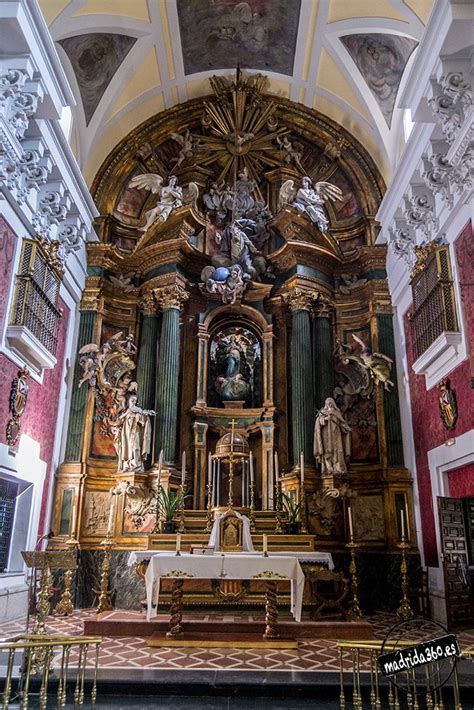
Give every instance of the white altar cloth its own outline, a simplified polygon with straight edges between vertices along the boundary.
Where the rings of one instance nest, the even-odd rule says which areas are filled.
[[[334,570],[334,565],[331,553],[323,552],[299,551],[273,551],[268,553],[270,558],[277,557],[293,557],[301,563],[313,563],[326,565],[330,570]],[[175,552],[159,550],[140,550],[131,552],[128,561],[129,566],[145,561],[150,560],[153,556],[158,555],[175,556]],[[242,553],[238,552],[234,553],[226,553],[226,556],[243,554],[250,555],[263,556],[260,551]],[[206,555],[198,555],[208,557],[210,556],[207,552]]]
[[[255,579],[279,581],[287,580],[291,582],[291,612],[296,621],[301,621],[301,613],[305,578],[299,562],[295,557],[273,556],[265,557],[261,554],[248,554],[244,553],[204,555],[182,554],[178,556],[173,552],[161,552],[156,555],[153,551],[145,576],[147,603],[147,619],[149,620],[157,615],[156,606],[159,599],[160,583],[162,578],[175,579],[203,579],[248,580]],[[134,561],[139,561],[135,556]]]

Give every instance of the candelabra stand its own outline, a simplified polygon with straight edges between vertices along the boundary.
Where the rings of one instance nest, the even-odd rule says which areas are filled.
[[[277,480],[275,483],[275,503],[276,521],[275,534],[282,534],[283,531],[281,523],[281,501],[280,488]]]
[[[109,590],[110,562],[111,549],[115,544],[112,538],[112,533],[108,531],[105,539],[100,543],[104,548],[104,555],[101,567],[101,572],[100,593],[97,614],[105,611],[109,611],[113,608],[110,600],[111,590]]]
[[[349,612],[349,616],[352,620],[356,620],[362,618],[362,613],[359,605],[358,592],[358,584],[355,549],[360,545],[354,542],[352,535],[351,534],[350,542],[345,545],[350,549],[351,559],[349,569],[351,580],[352,603]]]
[[[398,546],[401,550],[401,561],[400,565],[401,581],[401,586],[402,596],[400,605],[397,611],[397,616],[402,620],[407,620],[413,617],[413,612],[410,606],[408,596],[408,580],[407,569],[406,552],[410,545],[411,544],[405,542],[405,536],[402,534],[402,541]]]
[[[205,530],[208,534],[212,531],[213,521],[212,506],[213,488],[212,484],[210,480],[208,480],[207,485],[207,522]]]
[[[156,489],[156,516],[155,525],[153,529],[152,534],[160,534],[162,531],[162,526],[160,506],[161,488],[162,488],[159,483]]]
[[[77,567],[77,551],[79,548],[79,543],[71,533],[71,537],[65,543],[67,548],[74,556],[76,563],[74,568],[69,567],[64,571],[63,580],[64,590],[54,610],[60,615],[67,616],[72,615],[73,611],[73,596],[72,592],[74,575],[75,568]]]
[[[178,532],[184,533],[186,529],[185,527],[184,506],[184,485],[182,482],[179,487],[179,491],[180,505],[178,513]]]
[[[254,482],[250,482],[250,514],[249,518],[250,522],[250,533],[256,533],[255,514],[255,486]]]
[[[306,498],[304,488],[304,486],[300,486],[300,508],[301,528],[301,533],[306,534],[308,533],[307,524],[307,517]]]

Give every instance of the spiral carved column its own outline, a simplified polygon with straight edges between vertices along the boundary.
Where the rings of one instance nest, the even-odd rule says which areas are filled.
[[[184,579],[178,578],[174,580],[173,579],[170,614],[170,622],[169,629],[166,635],[169,638],[173,638],[182,635],[182,627],[181,623],[182,621],[183,593]]]
[[[265,623],[266,627],[265,629],[264,638],[272,639],[277,638],[280,636],[278,625],[277,594],[277,582],[273,580],[267,580],[266,584]]]

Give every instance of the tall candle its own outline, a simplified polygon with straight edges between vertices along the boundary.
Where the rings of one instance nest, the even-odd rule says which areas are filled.
[[[279,467],[278,454],[276,451],[274,454],[274,472],[275,482],[277,482],[279,478]]]
[[[186,465],[186,453],[184,450],[182,453],[182,468],[181,483],[184,488],[184,486],[186,477],[186,473],[185,469]]]
[[[254,483],[254,478],[253,459],[253,454],[251,450],[249,459],[250,469],[250,479],[252,486]]]
[[[347,509],[348,511],[348,517],[349,527],[350,537],[351,541],[352,541],[354,537],[353,532],[353,525],[351,508],[349,505]]]
[[[71,529],[71,533],[74,534],[76,525],[77,510],[76,506],[76,502],[74,502],[72,513],[72,520]]]
[[[402,539],[405,539],[405,530],[404,513],[403,509],[400,510],[401,524],[401,529]]]
[[[115,497],[116,496],[112,495],[112,501],[110,510],[109,514],[109,518],[107,532],[108,534],[112,534],[114,521],[115,507]]]
[[[268,545],[267,534],[263,534],[263,553],[266,554],[268,550]]]
[[[208,458],[208,484],[211,485],[212,483],[212,455],[209,451]]]
[[[300,466],[301,482],[301,486],[303,489],[304,481],[304,455],[302,451],[300,453]]]
[[[408,505],[406,500],[405,502],[405,513],[407,529],[407,538],[409,541],[410,537],[410,525],[408,511]]]
[[[181,533],[178,532],[176,535],[176,552],[179,553],[181,549]]]

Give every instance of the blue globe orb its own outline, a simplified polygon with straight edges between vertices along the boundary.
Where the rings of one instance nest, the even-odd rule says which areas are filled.
[[[229,269],[225,267],[218,267],[214,272],[212,275],[213,280],[221,282],[226,281],[230,274]]]

